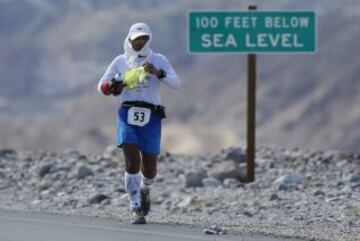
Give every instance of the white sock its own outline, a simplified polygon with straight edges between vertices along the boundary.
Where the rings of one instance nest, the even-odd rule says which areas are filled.
[[[128,194],[129,199],[131,208],[132,207],[139,207],[140,205],[140,197],[139,192],[141,180],[141,175],[137,174],[130,174],[125,171],[125,188]]]
[[[148,191],[149,191],[151,187],[154,182],[154,179],[149,179],[144,176],[142,176],[141,187],[140,186],[141,190]]]

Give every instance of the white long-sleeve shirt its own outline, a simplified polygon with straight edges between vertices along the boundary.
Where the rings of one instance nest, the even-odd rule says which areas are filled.
[[[170,87],[176,89],[181,88],[181,81],[173,68],[167,59],[163,55],[156,53],[152,53],[148,60],[148,62],[153,64],[157,69],[163,69],[167,74],[165,78],[159,80],[155,75],[149,74],[144,81],[144,83],[138,83],[138,86],[134,89],[130,89],[125,87],[122,92],[119,96],[121,101],[143,101],[157,105],[161,105],[160,83],[164,83]],[[110,81],[117,73],[123,73],[131,69],[126,62],[125,54],[121,54],[114,59],[107,69],[105,73],[100,80],[98,85],[98,89],[101,93],[100,85],[104,82]]]

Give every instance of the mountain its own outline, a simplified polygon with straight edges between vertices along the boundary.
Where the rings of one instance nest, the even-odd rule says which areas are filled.
[[[139,21],[146,21],[154,31],[153,49],[166,55],[176,69],[183,81],[183,87],[179,92],[163,88],[163,99],[168,107],[168,118],[165,123],[163,143],[166,150],[177,152],[215,151],[228,146],[246,142],[246,55],[230,54],[193,55],[187,52],[187,13],[191,10],[220,9],[229,10],[246,10],[251,1],[164,1],[95,1],[15,0],[0,2],[0,146],[13,148],[61,150],[68,147],[75,147],[85,152],[100,149],[113,142],[117,100],[103,97],[96,92],[97,81],[113,58],[122,52],[123,39],[132,23]],[[299,146],[316,149],[337,149],[359,152],[360,140],[360,98],[358,94],[360,89],[360,49],[358,42],[360,31],[356,23],[360,21],[360,3],[354,0],[343,3],[336,1],[303,1],[294,2],[282,1],[257,1],[259,10],[315,10],[317,15],[318,46],[316,54],[304,54],[258,55],[257,116],[257,139],[259,143],[269,143],[289,147]]]

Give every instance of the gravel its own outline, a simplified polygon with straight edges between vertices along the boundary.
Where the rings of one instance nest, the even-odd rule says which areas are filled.
[[[242,170],[246,167],[243,151],[240,147],[223,150],[219,153],[196,156],[174,155],[167,153],[162,154],[159,159],[157,179],[151,192],[152,211],[149,217],[150,222],[194,225],[206,228],[213,226],[222,227],[231,232],[249,232],[315,240],[343,241],[360,240],[360,182],[359,178],[360,162],[360,155],[331,151],[321,151],[294,149],[288,150],[271,146],[261,146],[256,151],[256,181],[252,183],[244,183],[243,174],[238,168]],[[27,210],[111,217],[127,221],[130,217],[127,195],[123,186],[124,170],[124,159],[120,150],[114,147],[108,147],[102,154],[86,156],[75,150],[66,150],[60,153],[42,151],[24,152],[12,150],[0,150],[0,209]],[[229,177],[224,174],[217,177],[209,174],[220,166],[231,162],[232,171],[228,171]]]

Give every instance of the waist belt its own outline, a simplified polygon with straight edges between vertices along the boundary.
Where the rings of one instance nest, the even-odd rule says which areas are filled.
[[[151,109],[153,111],[157,114],[158,114],[161,119],[166,118],[165,109],[165,107],[161,105],[155,105],[147,102],[141,101],[124,101],[121,106],[124,107],[129,107],[127,108],[135,107],[139,107]]]
[[[164,106],[159,105],[155,105],[147,102],[141,101],[126,101],[122,103],[122,106],[125,107],[138,107],[147,108],[153,110],[159,109]]]

